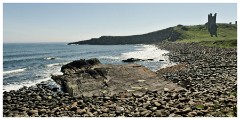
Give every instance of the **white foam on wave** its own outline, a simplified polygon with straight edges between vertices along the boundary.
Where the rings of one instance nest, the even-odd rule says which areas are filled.
[[[145,59],[154,59],[154,61],[165,60],[166,60],[166,56],[163,55],[170,52],[169,51],[158,49],[156,46],[152,45],[142,45],[142,46],[137,48],[136,51],[124,53],[122,53],[121,58],[122,59],[134,58]]]
[[[176,63],[170,62],[172,63],[163,64],[161,67],[161,69],[164,68],[170,67],[178,64]]]
[[[3,74],[8,74],[15,73],[22,72],[26,70],[26,68],[20,68],[22,69],[11,70],[7,71],[3,71]]]
[[[170,61],[168,56],[164,55],[170,52],[168,51],[159,49],[157,46],[153,45],[139,45],[135,47],[135,51],[128,52],[124,53],[121,54],[121,58],[122,60],[132,58],[136,58],[145,60],[149,59],[153,59],[153,61],[147,61],[139,63],[140,64],[149,68],[150,70],[155,71],[159,70],[159,69],[172,66],[176,64]]]
[[[98,58],[102,59],[106,59],[117,60],[121,57],[113,56],[102,56]]]
[[[60,66],[64,64],[65,63],[52,63],[54,64],[50,64],[46,65],[47,67]]]
[[[63,63],[55,63],[46,65],[47,67],[60,66],[68,63],[70,62],[65,62]]]
[[[3,91],[6,91],[17,90],[25,86],[28,87],[33,86],[44,81],[52,80],[51,79],[51,77],[49,77],[45,78],[36,80],[27,81],[19,83],[4,85],[3,87]]]
[[[60,58],[52,57],[48,57],[43,59],[50,60],[58,59]]]

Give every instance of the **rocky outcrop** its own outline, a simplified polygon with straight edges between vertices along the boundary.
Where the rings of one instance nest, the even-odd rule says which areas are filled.
[[[101,64],[98,59],[93,59],[85,60],[81,59],[81,60],[74,61],[63,66],[61,70],[64,74],[62,75],[52,76],[52,79],[62,87],[64,91],[69,93],[72,96],[99,96],[106,95],[104,96],[112,95],[120,93],[129,94],[135,94],[137,95],[142,94],[149,90],[155,91],[174,90],[178,90],[183,89],[170,81],[166,81],[158,77],[156,73],[151,71],[145,67],[135,64],[113,65],[105,64]]]
[[[154,59],[145,59],[133,58],[129,58],[121,61],[124,62],[128,62],[126,63],[132,62],[145,61],[154,61]]]
[[[72,74],[78,71],[78,70],[87,69],[87,68],[101,63],[100,62],[98,59],[91,59],[87,60],[81,59],[82,60],[77,60],[70,63],[62,66],[61,71],[63,74]]]
[[[135,58],[128,58],[130,59],[122,60],[122,62],[134,62],[141,61],[141,59]]]

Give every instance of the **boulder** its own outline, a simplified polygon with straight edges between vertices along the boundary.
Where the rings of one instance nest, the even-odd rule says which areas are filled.
[[[89,59],[89,60],[82,59],[74,61],[62,66],[61,71],[62,72],[65,74],[71,74],[75,72],[80,69],[89,67],[95,65],[100,64],[100,61],[98,59],[94,58],[93,59]]]

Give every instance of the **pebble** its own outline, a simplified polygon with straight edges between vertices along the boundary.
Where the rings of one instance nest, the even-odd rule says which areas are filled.
[[[189,111],[188,116],[191,117],[197,116],[197,113],[194,111],[190,112]]]
[[[169,92],[170,90],[168,88],[164,88],[164,92]]]
[[[50,100],[52,99],[52,96],[47,96],[47,99]]]
[[[38,110],[29,110],[29,113],[32,114],[37,114],[38,112]]]
[[[162,112],[161,110],[158,110],[154,113],[156,113],[156,117],[163,117]]]
[[[161,104],[157,102],[154,102],[154,105],[157,107],[161,106]]]
[[[86,111],[85,109],[84,109],[77,109],[77,113],[81,115],[87,112]]]
[[[186,108],[182,111],[185,113],[187,113],[193,110],[189,107]]]
[[[157,109],[157,107],[152,107],[151,109],[152,111],[156,111]]]
[[[69,109],[72,111],[76,111],[78,109],[77,106],[74,106]]]
[[[39,112],[39,114],[45,114],[47,112],[46,109],[40,109]]]
[[[147,116],[149,113],[149,111],[147,110],[143,111],[139,114],[142,116]]]
[[[72,107],[77,107],[78,103],[76,102],[75,101],[72,105]]]
[[[103,113],[108,113],[109,112],[109,108],[105,108],[101,110]]]

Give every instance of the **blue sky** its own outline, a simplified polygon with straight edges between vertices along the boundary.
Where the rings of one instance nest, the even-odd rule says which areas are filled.
[[[168,4],[164,3],[125,3],[118,4],[108,3],[88,3],[90,4],[82,3],[39,3],[35,4],[15,3],[3,3],[3,43],[26,42],[68,42],[84,40],[95,38],[105,35],[118,35],[116,36],[128,35],[141,34],[158,30],[177,25],[177,24],[192,25],[203,24],[207,22],[207,15],[210,13],[218,13],[217,18],[217,23],[227,23],[237,21],[237,4],[231,3],[182,3],[172,3]]]

